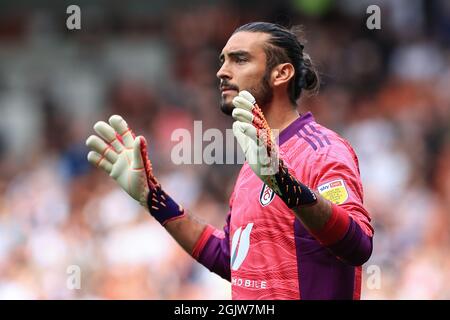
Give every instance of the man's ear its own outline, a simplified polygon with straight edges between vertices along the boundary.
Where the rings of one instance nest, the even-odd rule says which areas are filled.
[[[295,69],[291,63],[284,63],[277,66],[276,66],[272,72],[272,80],[273,86],[280,86],[286,84],[286,86],[293,77],[295,73]]]

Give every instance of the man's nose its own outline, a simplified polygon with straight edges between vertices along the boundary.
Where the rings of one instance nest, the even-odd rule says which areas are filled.
[[[226,63],[225,65],[224,63],[218,71],[216,75],[220,80],[225,79],[230,79],[232,78],[231,73],[227,67],[226,68]]]

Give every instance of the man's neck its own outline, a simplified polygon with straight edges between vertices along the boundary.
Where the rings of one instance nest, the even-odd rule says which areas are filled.
[[[264,109],[264,115],[269,125],[272,130],[279,130],[278,133],[287,127],[300,116],[298,112],[289,102],[281,103],[274,102]]]

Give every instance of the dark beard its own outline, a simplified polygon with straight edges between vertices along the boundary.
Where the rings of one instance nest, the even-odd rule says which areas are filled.
[[[268,105],[272,102],[273,96],[273,91],[270,85],[269,78],[270,80],[270,72],[266,72],[263,77],[260,84],[258,89],[256,88],[252,88],[248,91],[255,97],[256,102],[261,109],[265,109],[264,107]]]
[[[222,112],[227,115],[231,116],[232,114],[233,108],[234,110],[234,104],[233,106],[232,102],[226,103],[224,99],[224,98],[221,97],[220,106]]]
[[[257,103],[262,109],[272,101],[273,97],[273,91],[271,87],[269,82],[270,76],[270,72],[266,71],[258,87],[253,87],[246,89],[254,96]],[[220,105],[221,110],[224,114],[228,115],[232,115],[232,112],[235,108],[232,102],[226,103],[223,98],[221,98]]]

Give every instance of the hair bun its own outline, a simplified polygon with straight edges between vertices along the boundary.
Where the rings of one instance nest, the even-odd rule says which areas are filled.
[[[319,79],[317,71],[316,71],[308,54],[304,52],[303,53],[303,57],[301,65],[299,81],[299,86],[303,89],[310,91],[317,91],[319,86]]]

